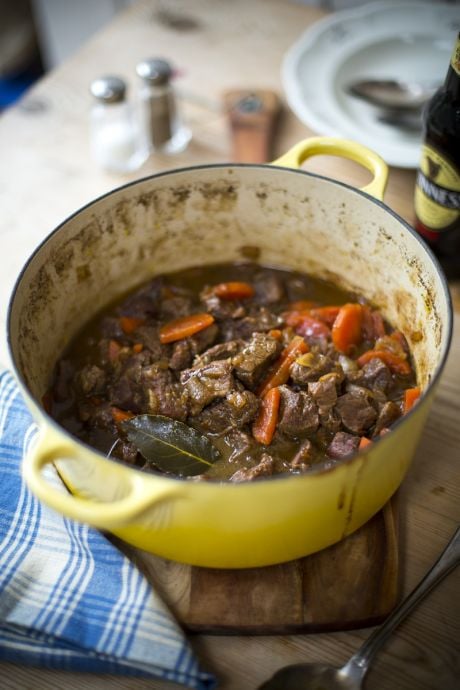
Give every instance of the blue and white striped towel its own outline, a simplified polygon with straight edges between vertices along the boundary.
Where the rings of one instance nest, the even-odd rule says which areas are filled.
[[[38,432],[10,372],[2,372],[0,376],[0,660],[58,669],[143,676],[175,681],[202,690],[215,687],[215,678],[200,669],[183,633],[163,603],[134,565],[98,531],[65,518],[40,503],[26,488],[20,474],[20,462]],[[48,468],[50,480],[57,483],[65,490],[53,468]]]

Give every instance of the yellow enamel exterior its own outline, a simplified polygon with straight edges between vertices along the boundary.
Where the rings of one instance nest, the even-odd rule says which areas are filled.
[[[242,568],[283,562],[314,552],[335,543],[361,526],[387,501],[399,486],[408,468],[431,402],[432,393],[417,406],[402,424],[373,447],[331,471],[238,485],[186,482],[142,473],[105,459],[90,450],[68,442],[58,430],[48,427],[24,464],[23,473],[30,488],[43,502],[70,517],[110,531],[127,542],[170,559],[209,567]],[[60,492],[43,480],[39,470],[48,461],[77,456],[79,464],[86,462],[97,463],[100,480],[93,474],[94,481],[119,481],[127,493],[118,499],[105,503]],[[66,480],[66,472],[57,461],[58,469]]]
[[[19,280],[10,306],[9,335],[11,353],[26,400],[41,429],[39,441],[24,460],[23,473],[28,486],[42,501],[67,516],[107,530],[134,545],[170,559],[207,567],[243,568],[284,562],[332,545],[361,526],[377,512],[398,488],[409,466],[433,398],[435,385],[449,346],[452,312],[444,281],[422,244],[386,208],[346,187],[303,173],[261,166],[221,167],[205,166],[143,180],[100,199],[64,223],[34,255]],[[104,303],[104,294],[114,297],[122,276],[126,290],[155,273],[201,263],[236,259],[242,244],[257,244],[262,249],[261,262],[289,266],[327,278],[334,255],[336,276],[346,288],[358,289],[383,309],[387,317],[408,335],[424,395],[412,411],[387,434],[352,459],[335,467],[295,476],[282,476],[241,484],[187,481],[146,473],[105,457],[71,437],[45,414],[38,402],[48,386],[54,362],[80,325]],[[387,180],[387,169],[381,158],[354,143],[319,138],[302,142],[273,165],[296,167],[310,155],[327,152],[355,159],[373,171],[374,179],[365,191],[381,198]],[[59,491],[49,484],[41,470],[47,463],[54,463],[72,494]],[[73,286],[74,273],[86,260],[90,283],[80,283],[80,295]],[[381,273],[387,269],[385,290],[380,291]],[[205,226],[201,236],[193,233],[198,221]],[[137,275],[131,278],[130,262],[136,260]],[[181,205],[171,213],[170,204],[179,197]],[[327,241],[319,255],[318,248],[323,235]],[[382,242],[382,230],[392,241]],[[215,179],[216,195],[209,197]],[[291,207],[285,199],[295,199]]]
[[[293,169],[300,167],[303,162],[316,155],[327,155],[345,157],[358,163],[373,173],[373,181],[360,190],[382,201],[383,199],[388,179],[388,167],[380,156],[366,147],[356,142],[330,137],[313,137],[300,142],[272,164]]]

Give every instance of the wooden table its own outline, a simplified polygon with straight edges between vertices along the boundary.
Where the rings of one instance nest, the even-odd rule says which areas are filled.
[[[44,236],[67,215],[96,196],[135,177],[164,169],[199,163],[224,161],[230,158],[230,144],[225,121],[219,106],[223,89],[253,87],[276,89],[281,95],[280,66],[284,52],[322,13],[314,8],[276,0],[236,0],[229,2],[207,0],[155,2],[144,0],[129,8],[61,67],[45,77],[24,99],[0,118],[0,148],[3,157],[0,172],[0,240],[3,259],[0,292],[1,328],[4,332],[7,298],[21,265]],[[94,77],[107,73],[118,73],[134,86],[134,67],[139,60],[153,54],[168,58],[183,72],[180,82],[186,113],[193,130],[193,141],[185,152],[173,158],[153,156],[136,175],[116,177],[102,172],[89,160],[87,123],[90,100],[87,86]],[[400,491],[403,575],[402,591],[407,594],[437,557],[459,522],[460,372],[460,337],[458,317],[453,347],[441,386],[412,467]],[[377,690],[452,690],[460,676],[457,643],[460,637],[459,573],[446,580],[400,629],[379,656],[368,678],[368,686]],[[276,637],[234,637],[194,636],[191,641],[204,666],[218,674],[222,690],[249,690],[286,663],[323,660],[340,666],[369,634],[368,630],[341,633]],[[178,687],[169,683],[35,670],[0,664],[0,687],[41,690],[89,688],[164,689]],[[385,202],[407,220],[412,221],[414,172],[392,168]],[[308,169],[359,185],[365,182],[368,174],[350,162],[319,157],[308,163]],[[311,132],[285,108],[273,154],[278,155]],[[0,345],[0,362],[8,362],[4,338]]]

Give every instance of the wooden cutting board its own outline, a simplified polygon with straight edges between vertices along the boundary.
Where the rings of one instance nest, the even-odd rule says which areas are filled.
[[[219,634],[277,634],[342,630],[376,624],[382,621],[394,607],[398,593],[398,535],[396,498],[393,498],[372,520],[340,543],[305,558],[274,566],[242,570],[221,570],[187,566],[162,559],[149,554],[130,551],[130,555],[145,574],[184,627],[191,631]]]

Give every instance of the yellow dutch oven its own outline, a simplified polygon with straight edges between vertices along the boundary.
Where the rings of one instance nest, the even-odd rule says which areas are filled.
[[[399,486],[407,470],[427,416],[450,343],[452,311],[446,282],[431,254],[408,225],[382,203],[388,169],[380,157],[358,144],[338,139],[313,138],[300,143],[272,165],[206,165],[157,174],[112,191],[78,211],[54,231],[35,252],[19,277],[10,303],[8,333],[11,357],[27,402],[40,427],[39,441],[23,462],[23,473],[28,486],[42,501],[67,516],[107,530],[133,545],[167,558],[201,566],[233,568],[260,566],[294,559],[327,547],[356,530],[381,508]],[[334,281],[349,290],[361,293],[383,311],[389,322],[406,334],[414,357],[418,380],[424,391],[421,401],[386,435],[353,458],[330,469],[319,466],[307,474],[278,476],[241,484],[188,481],[147,473],[106,457],[72,437],[48,416],[39,402],[51,383],[54,363],[83,324],[110,301],[160,272],[254,256],[263,264],[291,268]],[[340,155],[359,162],[373,172],[373,181],[361,190],[297,169],[306,158],[318,154]],[[53,462],[72,493],[61,492],[49,483],[41,470]]]

